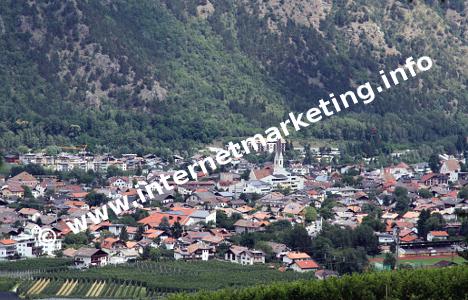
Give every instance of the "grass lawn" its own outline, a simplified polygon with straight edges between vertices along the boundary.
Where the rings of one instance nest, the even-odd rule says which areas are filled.
[[[441,258],[434,258],[414,259],[410,259],[408,260],[404,259],[400,259],[400,263],[410,263],[416,266],[423,266],[432,265],[440,261],[452,261],[455,263],[460,264],[464,264],[465,260],[462,258],[457,256],[453,256],[453,261],[451,257]]]

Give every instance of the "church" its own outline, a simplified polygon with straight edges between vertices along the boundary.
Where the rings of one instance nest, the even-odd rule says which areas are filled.
[[[249,178],[251,180],[258,180],[266,183],[272,186],[273,188],[279,186],[283,188],[290,188],[291,190],[295,190],[302,189],[304,185],[304,178],[301,176],[293,174],[285,169],[284,166],[283,149],[281,140],[279,139],[276,143],[274,151],[275,151],[275,154],[273,166],[267,166],[261,169],[254,169],[250,171]]]

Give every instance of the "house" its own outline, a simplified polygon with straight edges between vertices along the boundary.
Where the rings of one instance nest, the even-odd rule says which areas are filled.
[[[430,231],[427,235],[427,241],[440,240],[447,240],[449,236],[449,234],[445,231]]]
[[[285,256],[283,256],[283,262],[288,265],[290,265],[297,261],[306,260],[312,259],[311,258],[307,253],[301,252],[289,251],[291,252],[287,252]]]
[[[275,253],[276,257],[278,258],[282,257],[280,256],[287,253],[286,252],[290,251],[290,250],[285,244],[273,242],[270,241],[265,243],[271,248],[273,253]]]
[[[186,199],[186,203],[190,205],[191,206],[202,205],[214,202],[217,200],[217,196],[213,193],[208,191],[203,191],[201,192],[196,192],[194,193]]]
[[[290,267],[293,270],[299,272],[305,272],[316,271],[320,268],[319,266],[314,260],[310,259],[308,260],[299,260],[294,262]]]
[[[300,214],[304,211],[305,207],[305,206],[295,202],[288,202],[283,209],[283,213],[286,215],[294,215],[296,216]]]
[[[175,260],[197,260],[208,261],[209,259],[214,257],[214,249],[203,242],[198,242],[193,244],[192,244],[185,248],[181,247],[174,250],[174,256]]]
[[[246,247],[236,246],[231,246],[225,254],[225,260],[232,262],[237,263],[244,265],[252,265],[258,263],[265,263],[265,255],[262,251],[250,249]]]
[[[102,241],[101,248],[111,250],[117,250],[126,249],[126,245],[125,242],[117,238],[109,237],[107,237]]]
[[[240,219],[234,223],[234,225],[236,233],[240,234],[246,232],[253,232],[264,231],[266,226],[267,223],[268,225],[268,222],[259,222]]]
[[[242,179],[241,181],[234,183],[233,183],[227,187],[227,190],[232,193],[236,195],[239,195],[243,193],[248,194],[257,194],[262,195],[270,193],[272,190],[272,186],[269,184],[265,182],[258,180],[249,180],[247,181]]]
[[[39,181],[33,176],[27,172],[24,171],[11,178],[7,180],[7,184],[9,185],[14,184],[12,185],[26,186],[30,188],[30,189],[34,189],[39,183]]]
[[[42,248],[35,237],[31,235],[23,233],[20,234],[14,237],[11,238],[16,241],[16,250],[18,255],[22,257],[33,258],[33,257],[37,257],[42,254]]]
[[[385,169],[384,172],[391,174],[396,180],[398,180],[403,177],[408,176],[410,177],[414,175],[413,174],[410,167],[406,164],[403,162],[402,162],[397,165]]]
[[[33,208],[23,208],[18,211],[18,212],[20,215],[25,217],[29,220],[35,222],[39,219],[41,215],[38,210],[37,210]]]
[[[449,160],[444,160],[441,165],[440,172],[440,174],[443,174],[448,175],[449,179],[447,179],[451,182],[455,182],[458,181],[459,171],[460,173],[461,168],[459,162],[455,159],[447,159]]]
[[[132,188],[132,181],[131,183],[128,177],[110,177],[108,181],[110,186],[116,187],[120,189],[123,189]]]
[[[24,197],[24,192],[25,192],[24,188],[20,185],[16,184],[9,184],[9,185],[2,188],[2,195],[7,198],[11,198],[16,197],[20,198]]]
[[[110,257],[109,264],[119,264],[126,263],[132,261],[136,261],[139,256],[139,255],[136,249],[121,249],[119,250],[118,250]]]
[[[98,267],[107,265],[109,261],[109,254],[102,250],[98,249],[90,248],[86,247],[82,247],[75,252],[74,259],[74,263],[76,267],[81,268]]]
[[[448,184],[449,180],[449,176],[447,175],[434,173],[430,173],[421,177],[421,180],[420,180],[424,185],[429,186],[433,186],[437,185]]]
[[[5,260],[13,258],[16,254],[17,249],[16,246],[17,242],[13,240],[9,239],[3,239],[1,240],[0,241],[0,260]]]

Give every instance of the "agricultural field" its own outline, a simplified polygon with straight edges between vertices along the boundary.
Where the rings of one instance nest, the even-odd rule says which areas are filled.
[[[86,299],[87,298],[137,299],[148,299],[152,293],[148,293],[145,287],[134,284],[109,280],[88,280],[84,279],[80,280],[76,279],[72,279],[42,278],[41,279],[24,281],[18,289],[18,293],[20,297],[28,299],[42,297],[53,297],[62,298],[73,297]]]
[[[410,266],[413,268],[426,268],[430,267],[439,262],[444,261],[452,262],[458,265],[463,265],[467,262],[463,258],[455,255],[456,256],[447,256],[427,257],[405,258],[400,258],[399,264],[403,266]],[[377,256],[370,259],[370,261],[374,266],[378,270],[388,270],[389,268],[388,266],[386,267],[383,266],[383,255]]]
[[[400,263],[408,263],[414,266],[415,267],[422,266],[420,267],[428,266],[432,265],[441,261],[446,261],[453,262],[457,264],[461,265],[465,263],[465,261],[462,257],[456,256],[452,258],[451,257],[439,258],[431,258],[409,259],[404,259],[400,260]]]
[[[124,299],[150,299],[162,297],[179,292],[194,292],[202,290],[215,290],[223,288],[238,288],[267,283],[289,281],[312,278],[314,274],[301,274],[290,271],[280,272],[275,268],[267,265],[245,266],[220,261],[200,262],[186,262],[167,261],[163,262],[141,262],[118,266],[110,266],[82,271],[71,270],[49,273],[38,276],[31,280],[22,281],[17,293],[26,298],[51,297],[101,298]]]
[[[48,271],[56,269],[63,269],[72,264],[72,260],[64,258],[35,258],[33,259],[26,259],[8,262],[0,262],[0,271],[24,271],[41,270],[43,271],[48,270]]]

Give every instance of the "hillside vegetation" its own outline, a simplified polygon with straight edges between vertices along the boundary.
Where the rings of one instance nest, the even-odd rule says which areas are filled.
[[[465,299],[468,292],[468,268],[464,267],[426,270],[409,270],[394,272],[383,272],[346,276],[338,279],[334,278],[323,281],[301,281],[289,283],[281,283],[238,290],[226,290],[214,292],[204,292],[192,295],[184,294],[174,295],[168,298],[174,300],[213,300],[222,299],[249,300],[253,299],[260,300],[274,299],[279,300],[295,300],[362,299],[397,299],[401,300],[428,299]]]
[[[332,139],[347,146],[348,152],[378,155],[400,145],[438,145],[454,152],[457,137],[468,131],[468,97],[465,91],[467,78],[466,7],[463,1],[412,1],[346,0],[241,1],[131,0],[104,1],[46,0],[25,1],[8,0],[0,2],[0,150],[9,151],[28,148],[37,149],[50,145],[65,146],[87,144],[92,151],[135,152],[155,152],[163,155],[177,149],[183,154],[197,145],[208,143],[215,139],[227,139],[249,135],[283,120],[289,111],[303,111],[330,92],[339,93],[367,80],[377,80],[378,70],[395,68],[408,57],[431,56],[435,62],[433,69],[416,80],[406,82],[381,95],[371,106],[355,106],[353,111],[320,123],[301,133],[305,138]],[[431,153],[433,148],[426,146],[423,150]]]

